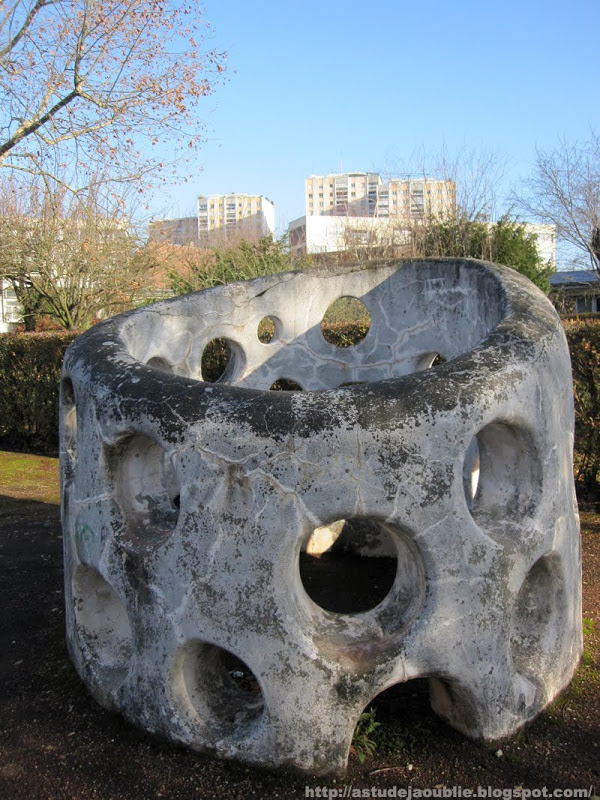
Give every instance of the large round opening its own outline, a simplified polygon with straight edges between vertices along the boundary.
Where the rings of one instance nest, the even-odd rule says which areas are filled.
[[[385,524],[371,518],[351,518],[333,521],[314,530],[305,543],[299,559],[300,576],[306,594],[322,609],[340,614],[354,614],[369,611],[384,602],[393,592],[394,602],[398,603],[398,618],[421,597],[422,576],[420,560],[409,540],[398,531]]]
[[[436,367],[446,362],[447,360],[440,352],[429,352],[423,354],[417,358],[416,365],[416,371],[421,371]]]
[[[226,649],[198,640],[194,640],[186,643],[177,654],[175,662],[175,677],[192,709],[202,722],[212,727],[222,735],[231,732],[254,722],[263,714],[264,702],[260,684],[249,666],[240,658]]]
[[[287,378],[280,378],[274,382],[270,387],[270,391],[303,391],[302,386],[294,380]]]
[[[130,436],[107,450],[107,461],[113,474],[117,499],[125,517],[127,542],[133,546],[153,546],[161,543],[172,533],[178,522],[180,505],[180,490],[178,476],[170,456],[159,443],[144,434],[139,433]]]
[[[359,298],[348,296],[343,296],[334,301],[328,308],[322,320],[321,327],[323,338],[328,342],[338,347],[350,347],[356,345],[364,339],[369,331],[371,324],[371,315],[365,304]]]
[[[257,336],[260,342],[264,344],[268,344],[274,342],[278,339],[278,330],[281,325],[278,319],[272,316],[265,316],[259,323],[257,330]]]
[[[61,384],[61,406],[63,429],[63,440],[65,445],[65,449],[71,462],[70,467],[73,468],[77,458],[77,414],[73,384],[70,378],[64,378]]]
[[[560,557],[556,554],[551,553],[537,560],[526,576],[518,593],[513,614],[511,636],[511,651],[514,663],[520,673],[541,682],[560,649],[560,642],[566,622],[564,578]]]
[[[463,487],[468,508],[472,510],[479,488],[480,466],[480,452],[477,437],[473,437],[466,451],[463,466]]]
[[[167,373],[172,373],[173,371],[172,365],[165,359],[159,356],[155,356],[146,361],[146,365],[160,372]]]
[[[73,595],[77,632],[84,652],[95,671],[99,673],[101,678],[114,686],[124,681],[130,664],[132,653],[132,631],[126,610],[121,600],[115,591],[96,569],[90,566],[79,566],[73,578]]]
[[[225,338],[215,338],[207,343],[203,351],[201,361],[201,368],[202,380],[209,383],[224,382],[233,382],[243,370],[245,362],[245,357],[242,347],[237,343]]]
[[[466,501],[474,519],[485,531],[493,535],[499,520],[507,520],[520,523],[525,517],[534,513],[540,496],[542,471],[532,435],[526,429],[501,421],[484,426],[471,440],[465,452],[463,463],[463,483]]]

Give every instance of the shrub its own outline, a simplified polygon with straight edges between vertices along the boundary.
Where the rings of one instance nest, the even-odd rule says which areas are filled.
[[[361,341],[366,335],[371,324],[367,321],[358,323],[338,322],[333,322],[322,324],[322,330],[324,338],[330,343],[340,347],[349,347],[354,345]]]
[[[31,334],[0,334],[0,406],[3,412],[0,421],[0,446],[11,449],[53,454],[58,451],[58,384],[64,351],[77,334],[62,332]],[[592,497],[599,494],[600,480],[600,316],[563,319],[571,354],[574,388],[575,414],[575,476],[580,492]],[[363,339],[368,329],[368,322],[340,322],[328,322],[323,328],[324,338],[340,347],[350,346]],[[217,380],[225,369],[229,356],[226,342],[216,339],[206,350],[202,368],[207,380]],[[269,322],[265,322],[259,333],[268,341],[272,333]]]
[[[62,332],[54,333],[0,334],[0,406],[2,413],[0,420],[0,446],[8,449],[23,450],[48,454],[56,454],[58,450],[58,390],[61,366],[65,350],[77,334]]]
[[[425,227],[420,245],[423,257],[465,257],[481,259],[511,267],[527,277],[547,294],[550,289],[549,277],[554,271],[553,265],[544,263],[538,251],[536,234],[530,233],[524,225],[505,217],[494,223],[468,219],[459,215],[452,219],[433,223]]]
[[[586,494],[597,495],[600,485],[600,318],[587,317],[583,319],[563,319],[571,355],[574,390],[575,416],[575,479]]]
[[[178,253],[179,261],[168,268],[172,292],[176,294],[185,294],[194,291],[257,277],[306,268],[310,263],[310,257],[291,253],[286,240],[274,240],[269,234],[256,242],[242,240],[224,249],[216,247],[208,251],[195,249],[184,254]]]

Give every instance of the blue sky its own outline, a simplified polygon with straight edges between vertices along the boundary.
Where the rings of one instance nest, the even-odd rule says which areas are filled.
[[[206,0],[205,16],[213,28],[209,46],[228,50],[228,80],[203,105],[207,139],[194,165],[184,169],[189,181],[159,192],[150,205],[155,216],[181,216],[195,213],[196,196],[201,193],[245,192],[267,195],[275,204],[278,229],[303,213],[303,182],[307,175],[339,171],[397,171],[416,150],[458,152],[461,148],[494,150],[506,164],[505,189],[532,170],[536,147],[552,148],[561,136],[570,140],[585,139],[591,127],[600,127],[598,36],[600,17],[600,0],[506,0],[498,3],[470,0],[327,1],[306,0],[302,3],[237,0]]]

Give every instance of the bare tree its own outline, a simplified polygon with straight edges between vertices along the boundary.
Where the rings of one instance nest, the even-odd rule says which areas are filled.
[[[10,281],[24,309],[26,322],[32,328],[37,315],[44,313],[67,329],[83,329],[99,317],[110,315],[130,306],[147,291],[148,261],[119,205],[107,207],[106,201],[93,191],[81,196],[56,187],[52,191],[38,182],[31,182],[27,192],[9,182],[3,185],[0,195],[0,275]]]
[[[468,220],[490,221],[505,216],[510,209],[502,195],[505,173],[505,160],[495,149],[484,146],[476,147],[464,146],[453,152],[443,145],[439,150],[428,152],[421,148],[416,150],[406,159],[391,159],[387,169],[383,171],[389,181],[392,177],[433,179],[441,181],[453,181],[456,187],[456,203],[452,216]]]
[[[385,261],[400,257],[413,257],[421,254],[415,249],[414,222],[398,217],[392,217],[385,218],[348,217],[344,219],[344,224],[339,243],[340,249],[337,254],[327,254],[323,259],[329,262],[337,262],[341,263]]]
[[[600,135],[593,130],[588,140],[582,143],[576,142],[572,145],[563,139],[555,149],[548,151],[537,150],[535,172],[525,183],[525,191],[519,198],[519,205],[529,214],[543,222],[555,225],[558,238],[575,249],[595,271],[600,272]]]
[[[198,144],[202,126],[196,112],[203,97],[209,94],[224,67],[224,54],[201,50],[205,29],[197,0],[13,0],[0,2],[0,166],[19,172],[44,176],[76,187],[99,178],[120,182],[140,178],[163,167],[157,145],[178,143],[193,148]]]

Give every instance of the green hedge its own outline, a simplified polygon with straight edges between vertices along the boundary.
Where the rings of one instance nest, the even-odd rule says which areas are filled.
[[[50,332],[46,333],[0,334],[0,448],[19,450],[54,455],[58,452],[58,388],[62,361],[66,348],[78,334]]]
[[[576,420],[575,435],[575,476],[579,485],[586,493],[597,495],[600,490],[600,318],[589,316],[581,319],[571,318],[563,320],[571,355],[574,389],[575,416]]]
[[[53,454],[58,451],[57,418],[58,384],[61,364],[65,349],[77,334],[70,333],[0,334],[0,447],[10,449]],[[596,495],[600,490],[600,318],[568,318],[563,321],[571,353],[573,373],[576,423],[575,436],[575,476],[580,488],[586,493]],[[365,337],[369,324],[333,322],[324,326],[323,332],[326,339],[340,347],[350,346]],[[206,380],[217,380],[224,370],[229,356],[226,341],[216,340],[205,352],[202,367]],[[259,332],[261,339],[268,342],[275,333],[274,327],[267,322]],[[295,388],[279,381],[273,388]]]

